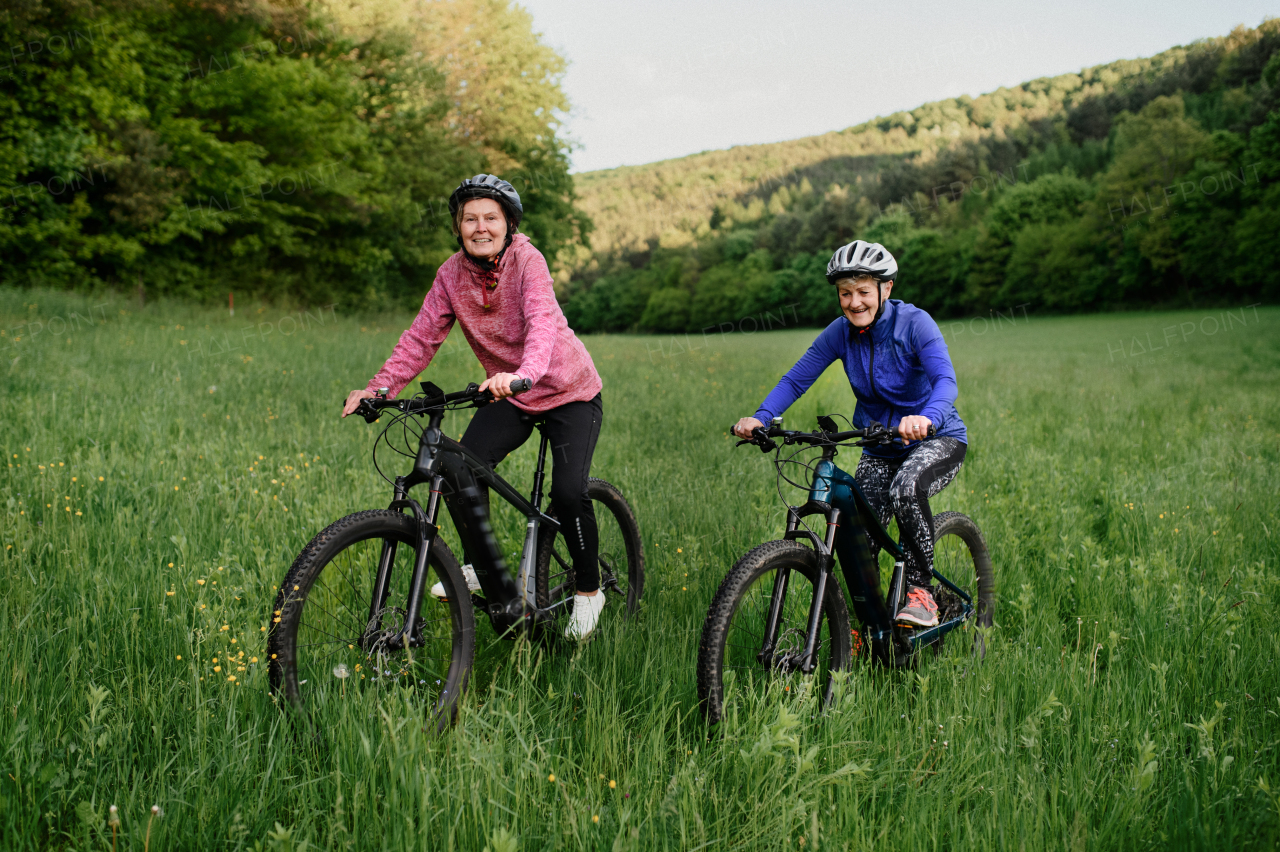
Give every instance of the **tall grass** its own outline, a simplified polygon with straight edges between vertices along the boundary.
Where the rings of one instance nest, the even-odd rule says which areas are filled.
[[[8,849],[110,849],[109,804],[120,807],[119,849],[142,849],[153,803],[150,849],[644,849],[1233,848],[1276,844],[1280,822],[1276,468],[1280,431],[1280,310],[1099,316],[949,327],[972,444],[962,474],[933,504],[970,513],[984,530],[999,570],[997,624],[981,664],[956,643],[912,673],[857,669],[842,683],[840,701],[824,714],[807,695],[742,696],[710,739],[695,709],[694,664],[701,620],[724,571],[750,546],[779,535],[782,516],[771,466],[752,448],[735,449],[725,431],[803,350],[814,331],[682,338],[598,337],[586,341],[605,380],[605,423],[593,471],[622,487],[645,530],[648,581],[639,616],[628,623],[609,610],[599,638],[576,651],[501,642],[481,623],[476,681],[455,728],[440,737],[423,732],[423,708],[405,694],[328,709],[320,737],[308,736],[267,694],[262,658],[274,587],[304,542],[333,519],[390,499],[367,459],[377,427],[335,417],[342,397],[377,369],[409,317],[369,319],[251,307],[235,316],[173,304],[93,303],[40,291],[0,291],[5,470],[0,609],[6,673],[0,688],[0,827]],[[808,426],[816,413],[852,410],[848,385],[833,371],[786,416],[789,426]],[[451,390],[481,374],[457,335],[426,377]],[[512,482],[527,483],[536,446],[532,443],[504,463]],[[511,550],[519,545],[513,518],[502,522]]]

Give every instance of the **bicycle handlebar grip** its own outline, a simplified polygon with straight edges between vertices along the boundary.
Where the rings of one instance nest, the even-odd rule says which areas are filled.
[[[936,428],[931,422],[927,432],[927,437],[934,437],[936,434]],[[899,427],[894,427],[890,433],[894,438],[901,438],[901,435],[899,431]]]
[[[510,387],[513,394],[517,394],[529,391],[533,385],[531,379],[523,378],[511,383]]]

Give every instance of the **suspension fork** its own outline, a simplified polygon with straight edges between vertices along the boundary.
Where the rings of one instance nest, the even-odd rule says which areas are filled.
[[[389,590],[392,568],[399,543],[392,539],[383,539],[365,631],[366,635],[377,631],[381,625],[381,613],[385,606]],[[403,477],[397,477],[394,483],[393,506],[406,498],[407,490]]]
[[[818,554],[818,570],[807,624],[805,648],[800,658],[802,671],[808,675],[817,667],[813,661],[828,576],[834,563],[833,552],[834,542],[840,519],[840,509],[832,509],[829,514],[825,540]],[[790,567],[783,567],[776,575],[765,626],[762,648],[756,659],[766,666],[772,666],[781,618],[781,611],[789,585]],[[798,528],[799,519],[794,508],[788,511],[787,532],[791,533]]]
[[[834,543],[841,519],[841,510],[833,507],[828,516],[823,550],[819,553],[817,574],[813,599],[811,603],[807,627],[805,648],[801,658],[801,671],[808,676],[817,668],[816,651],[823,607],[825,603],[825,592],[834,562]]]
[[[405,646],[420,644],[422,638],[416,635],[418,618],[420,613],[428,570],[427,565],[438,529],[436,522],[444,480],[443,476],[436,474],[431,481],[431,491],[427,507],[420,521],[419,543],[412,575],[403,635],[402,640]]]

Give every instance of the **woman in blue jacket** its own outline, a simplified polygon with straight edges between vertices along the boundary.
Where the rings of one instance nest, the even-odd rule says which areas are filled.
[[[967,431],[954,405],[959,389],[943,336],[927,312],[890,297],[897,270],[895,258],[881,245],[858,240],[836,251],[827,267],[827,279],[837,288],[843,316],[829,325],[768,395],[754,416],[741,418],[733,430],[743,439],[784,411],[806,392],[831,363],[841,361],[857,399],[853,422],[856,429],[875,421],[900,430],[904,447],[864,448],[854,477],[883,523],[896,516],[906,555],[905,575],[909,587],[906,603],[896,620],[928,628],[939,622],[932,590],[933,528],[929,500],[956,477],[967,450]],[[872,542],[872,557],[878,555],[878,547]],[[931,425],[936,435],[927,435]]]

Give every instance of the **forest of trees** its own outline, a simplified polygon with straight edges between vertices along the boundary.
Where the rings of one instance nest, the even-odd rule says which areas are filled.
[[[793,321],[824,324],[835,302],[822,274],[832,249],[857,237],[883,242],[898,255],[902,271],[895,294],[944,317],[1025,307],[1050,312],[1276,301],[1280,292],[1280,20],[1140,59],[1125,60],[982,95],[940,101],[821,136],[572,176],[559,119],[569,107],[560,86],[566,63],[533,32],[530,14],[506,0],[8,0],[0,10],[0,128],[0,284],[133,291],[209,300],[233,290],[266,299],[377,310],[418,305],[438,266],[457,248],[444,215],[447,195],[463,176],[491,170],[514,182],[526,202],[525,230],[553,264],[565,313],[578,331],[686,331],[784,308]]]
[[[460,179],[480,171],[499,171],[516,185],[527,202],[525,229],[550,258],[583,241],[590,221],[577,210],[558,118],[568,106],[560,87],[565,61],[536,38],[528,13],[505,0],[322,0],[5,0],[0,15],[0,204],[0,284],[88,289],[107,287],[204,299],[225,299],[228,290],[297,303],[357,305],[369,309],[419,304],[439,265],[456,249],[444,212],[447,196]]]
[[[945,317],[1012,309],[1069,312],[1127,307],[1244,304],[1280,297],[1280,20],[1143,59],[1122,61],[983,95],[931,103],[832,134],[784,143],[730,149],[665,162],[576,176],[582,207],[596,223],[595,255],[579,252],[562,300],[569,322],[580,331],[692,331],[768,312],[805,323],[826,324],[837,307],[823,274],[832,250],[856,237],[881,242],[897,255],[901,270],[895,295]]]

